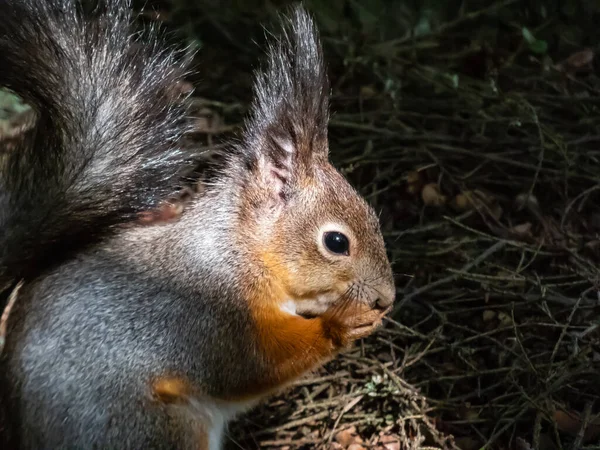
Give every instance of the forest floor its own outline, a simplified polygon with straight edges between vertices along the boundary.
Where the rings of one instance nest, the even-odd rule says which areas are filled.
[[[229,430],[227,447],[231,449],[483,449],[600,449],[600,64],[595,56],[600,48],[600,5],[594,1],[389,1],[306,1],[321,27],[333,88],[330,146],[333,161],[381,214],[382,225],[395,271],[398,295],[395,309],[380,331],[240,419]],[[176,9],[163,2],[146,2],[148,17],[178,27],[198,50],[198,75],[196,79],[197,140],[214,149],[239,127],[251,95],[251,72],[261,57],[264,34],[261,27],[285,1],[174,1]]]

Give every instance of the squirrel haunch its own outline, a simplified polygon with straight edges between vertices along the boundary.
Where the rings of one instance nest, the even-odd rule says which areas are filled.
[[[194,392],[189,382],[180,377],[172,376],[170,377],[162,377],[156,380],[152,384],[152,394],[161,402],[167,404],[178,403],[187,401],[188,397]]]

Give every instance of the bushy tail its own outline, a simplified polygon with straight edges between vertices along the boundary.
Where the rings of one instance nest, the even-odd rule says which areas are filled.
[[[176,188],[190,157],[177,145],[186,129],[184,109],[173,98],[174,86],[183,72],[172,51],[162,49],[156,38],[140,42],[131,35],[129,2],[122,0],[101,0],[91,13],[85,14],[77,0],[0,0],[0,86],[10,88],[35,109],[39,116],[36,129],[21,148],[10,151],[0,176],[0,279],[26,276],[73,250],[103,238],[117,226],[134,220],[139,212],[153,208]]]

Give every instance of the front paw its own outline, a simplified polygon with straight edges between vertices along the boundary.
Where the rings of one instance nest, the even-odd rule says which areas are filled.
[[[391,307],[384,309],[370,307],[364,304],[357,303],[350,305],[335,305],[328,309],[322,317],[325,325],[325,331],[336,346],[341,348],[347,346],[357,339],[366,337],[373,333],[381,324],[383,317],[390,311]]]

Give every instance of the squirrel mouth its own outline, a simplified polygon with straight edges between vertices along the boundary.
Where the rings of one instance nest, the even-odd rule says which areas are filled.
[[[305,318],[314,318],[323,314],[335,303],[330,296],[320,296],[313,299],[304,299],[300,300],[288,299],[280,305],[280,309],[288,314],[295,315]]]
[[[307,312],[305,312],[297,314],[299,316],[305,319],[313,319],[321,315],[315,312],[311,311]]]

